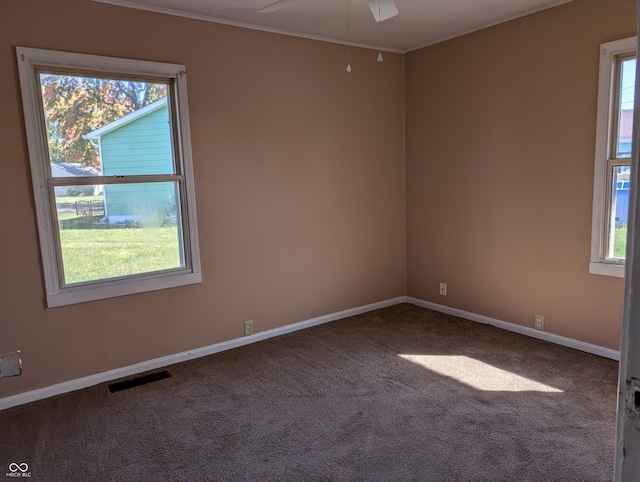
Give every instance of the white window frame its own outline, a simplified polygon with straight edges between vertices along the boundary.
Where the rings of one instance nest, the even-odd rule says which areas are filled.
[[[33,187],[47,302],[49,308],[197,283],[202,282],[197,226],[186,82],[186,71],[184,65],[99,56],[30,48],[16,47],[17,58]],[[41,68],[54,68],[81,72],[83,71],[160,79],[171,82],[174,125],[176,172],[182,179],[181,209],[185,266],[180,269],[145,273],[118,278],[98,280],[75,285],[62,285],[60,275],[62,268],[57,255],[54,224],[55,202],[50,194],[48,143],[42,108],[40,85],[37,72]]]
[[[614,133],[617,122],[615,115],[617,108],[615,104],[618,100],[618,78],[616,71],[620,58],[629,55],[636,55],[637,49],[637,36],[600,44],[600,58],[598,92],[595,156],[592,225],[590,273],[624,278],[625,268],[624,260],[618,261],[607,259],[606,253],[608,232],[608,221],[611,193],[608,185],[610,180],[608,171],[609,161],[613,160]]]

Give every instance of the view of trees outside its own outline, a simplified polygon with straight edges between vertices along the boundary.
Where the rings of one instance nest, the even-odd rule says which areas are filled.
[[[99,150],[82,136],[162,98],[167,95],[167,85],[156,83],[41,73],[40,77],[51,163],[78,163],[83,166],[100,169]]]

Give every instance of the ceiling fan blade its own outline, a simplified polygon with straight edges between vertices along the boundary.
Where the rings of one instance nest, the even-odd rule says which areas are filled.
[[[368,3],[375,20],[378,22],[384,21],[398,15],[398,10],[393,0],[372,0]]]
[[[289,4],[296,2],[298,0],[279,0],[269,5],[259,10],[258,9],[258,13],[271,13],[276,11],[284,7]]]

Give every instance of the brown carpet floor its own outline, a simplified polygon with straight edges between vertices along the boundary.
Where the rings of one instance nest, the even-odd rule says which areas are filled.
[[[147,481],[228,480],[273,481],[338,480],[387,481],[418,480],[517,480],[592,481],[612,479],[616,402],[617,362],[410,305],[403,304],[334,322],[167,368],[173,377],[112,394],[104,384],[0,412],[0,478],[11,462],[29,464],[32,481]]]

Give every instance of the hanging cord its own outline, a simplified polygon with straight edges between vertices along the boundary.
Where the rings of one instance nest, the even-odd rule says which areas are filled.
[[[349,4],[350,0],[346,0],[347,16],[346,15],[347,25],[347,61],[348,61],[346,69],[347,72],[351,72],[352,70],[350,63],[350,35],[349,14]]]
[[[377,59],[378,62],[383,62],[383,58],[381,50],[381,45],[382,47],[381,40],[381,0],[378,0],[378,27],[379,53]]]

